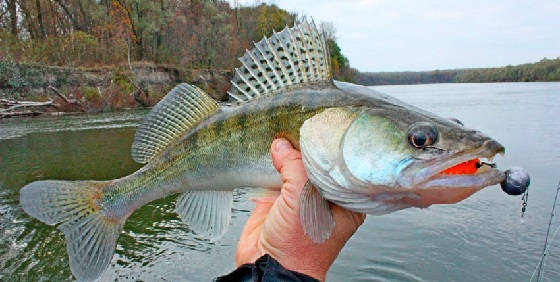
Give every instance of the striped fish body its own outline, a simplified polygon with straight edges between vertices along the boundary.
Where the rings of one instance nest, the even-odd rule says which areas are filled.
[[[387,103],[371,96],[343,91],[333,85],[322,85],[314,88],[302,89],[262,98],[258,102],[222,107],[220,111],[183,136],[179,141],[157,156],[144,167],[135,173],[116,181],[104,188],[103,197],[99,199],[100,206],[109,212],[116,212],[115,217],[126,216],[139,207],[154,200],[173,194],[189,191],[227,191],[239,187],[279,188],[281,184],[279,175],[273,166],[270,157],[270,144],[275,138],[283,137],[292,142],[297,149],[299,145],[299,130],[304,121],[326,108],[381,103]]]

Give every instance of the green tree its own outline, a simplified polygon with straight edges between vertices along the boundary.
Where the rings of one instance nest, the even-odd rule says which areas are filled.
[[[292,25],[294,21],[294,16],[290,14],[286,11],[281,9],[274,5],[261,4],[257,9],[259,14],[256,28],[257,34],[258,39],[270,36],[274,30],[278,31],[282,30],[285,26]]]

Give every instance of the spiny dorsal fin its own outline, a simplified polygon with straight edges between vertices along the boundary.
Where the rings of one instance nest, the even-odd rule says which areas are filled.
[[[279,33],[275,32],[268,38],[264,37],[261,41],[254,44],[255,48],[246,51],[245,55],[239,59],[243,63],[241,67],[235,70],[235,75],[231,82],[231,86],[228,92],[229,96],[237,101],[248,101],[261,96],[276,93],[289,87],[293,88],[323,81],[328,81],[331,75],[327,45],[323,35],[317,31],[315,24],[305,20],[293,27],[287,27]]]
[[[141,125],[137,129],[132,147],[132,159],[139,163],[146,163],[156,155],[162,151],[198,124],[216,112],[219,107],[217,102],[197,87],[183,83],[178,85],[169,92],[152,110],[144,119]]]

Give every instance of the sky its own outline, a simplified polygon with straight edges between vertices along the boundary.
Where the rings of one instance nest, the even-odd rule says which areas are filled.
[[[252,5],[258,2],[272,3],[286,10],[313,18],[315,22],[331,22],[335,25],[337,41],[343,52],[349,59],[351,66],[361,71],[416,71],[442,69],[507,66],[539,61],[543,58],[560,58],[560,0],[472,0],[468,1],[424,0],[272,0],[261,1],[251,0],[237,0],[243,5]]]

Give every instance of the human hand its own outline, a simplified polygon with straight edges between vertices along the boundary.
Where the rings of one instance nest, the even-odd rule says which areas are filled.
[[[271,153],[274,166],[281,175],[283,184],[279,195],[274,199],[255,199],[256,206],[246,223],[237,247],[236,258],[237,266],[248,263],[253,263],[264,254],[268,254],[274,258],[287,269],[305,274],[320,280],[325,280],[326,273],[345,244],[363,222],[365,218],[364,214],[352,212],[331,203],[330,205],[335,223],[335,227],[331,237],[324,242],[319,244],[313,243],[304,232],[301,226],[299,218],[299,198],[307,179],[300,152],[294,149],[287,139],[280,138],[274,141],[271,146]]]

